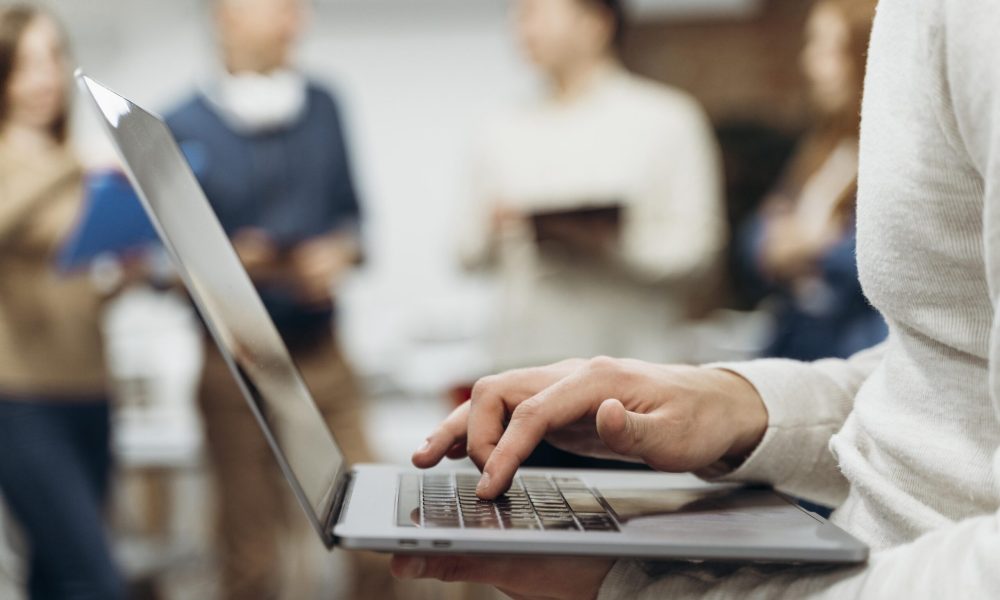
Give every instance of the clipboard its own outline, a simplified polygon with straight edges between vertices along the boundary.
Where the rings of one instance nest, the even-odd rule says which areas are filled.
[[[63,273],[68,273],[88,267],[98,257],[109,255],[119,256],[161,243],[136,194],[125,176],[118,171],[99,171],[87,175],[85,179],[84,206],[76,227],[59,251],[56,258],[56,268]]]

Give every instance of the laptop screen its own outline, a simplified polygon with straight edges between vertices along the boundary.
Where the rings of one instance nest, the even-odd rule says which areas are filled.
[[[164,121],[85,76],[77,75],[82,88],[95,102],[145,208],[258,421],[296,495],[323,538],[328,541],[330,533],[323,530],[333,506],[335,487],[344,464],[343,455],[328,429],[252,283]]]

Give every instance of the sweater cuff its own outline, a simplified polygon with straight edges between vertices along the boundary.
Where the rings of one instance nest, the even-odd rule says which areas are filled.
[[[822,398],[808,392],[810,375],[807,364],[785,359],[762,359],[749,362],[710,364],[705,367],[730,371],[743,377],[757,389],[768,412],[768,426],[762,441],[746,459],[735,470],[720,462],[696,474],[709,481],[766,483],[777,487],[797,474],[799,463],[815,464],[816,453],[827,451],[830,429],[839,429],[840,423],[836,415],[828,414],[828,408]]]

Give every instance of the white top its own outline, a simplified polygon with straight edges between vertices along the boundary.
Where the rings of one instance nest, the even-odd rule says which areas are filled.
[[[874,548],[868,566],[836,571],[744,568],[726,576],[693,570],[652,577],[636,563],[621,562],[606,581],[600,598],[1000,598],[1000,317],[1000,68],[1000,11],[991,0],[882,0],[873,34],[863,114],[859,184],[859,265],[865,292],[887,319],[892,332],[886,344],[846,361],[830,360],[810,365],[776,360],[729,366],[755,383],[770,411],[770,426],[761,446],[730,479],[766,481],[795,494],[840,505],[832,520]]]
[[[631,75],[618,67],[608,67],[597,75],[586,90],[571,101],[544,99],[497,120],[487,129],[478,144],[474,168],[474,194],[465,208],[460,245],[463,260],[470,266],[495,261],[504,287],[497,350],[500,366],[523,365],[583,355],[616,354],[664,360],[680,358],[671,348],[684,346],[678,339],[666,339],[683,312],[676,288],[709,270],[716,263],[724,238],[724,219],[717,148],[705,115],[693,99],[679,91]],[[530,226],[512,227],[500,234],[492,230],[492,207],[500,204],[526,214],[615,204],[623,207],[616,272],[604,272],[590,265],[553,262],[537,254]]]

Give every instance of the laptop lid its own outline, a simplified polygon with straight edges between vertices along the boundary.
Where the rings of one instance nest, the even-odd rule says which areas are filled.
[[[344,456],[322,418],[287,349],[179,147],[163,120],[79,72],[75,76],[82,90],[94,102],[131,181],[206,324],[250,406],[301,506],[328,547],[334,543],[330,526],[347,465]]]

